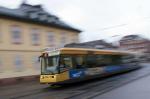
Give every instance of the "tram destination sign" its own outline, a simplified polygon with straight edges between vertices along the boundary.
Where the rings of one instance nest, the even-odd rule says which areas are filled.
[[[61,54],[60,53],[60,51],[50,51],[49,53],[48,51],[48,56],[53,56]]]

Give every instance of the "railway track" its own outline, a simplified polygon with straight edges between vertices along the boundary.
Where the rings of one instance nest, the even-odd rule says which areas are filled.
[[[90,86],[89,88],[89,85],[85,92],[78,94],[73,95],[69,97],[64,98],[66,99],[92,99],[99,95],[103,94],[112,90],[120,87],[135,81],[145,77],[150,76],[150,73],[148,73],[142,74],[135,77],[135,75],[137,75],[137,74],[139,70],[138,71],[134,71],[130,73],[117,76],[113,78],[107,79],[106,82],[100,82]]]
[[[112,90],[120,87],[124,85],[135,81],[140,79],[144,77],[150,76],[149,70],[150,72],[150,67],[147,66],[143,68],[135,71],[119,75],[111,77],[101,80],[97,80],[87,83],[75,83],[80,85],[70,84],[70,85],[57,88],[51,88],[47,86],[41,86],[35,87],[31,89],[21,90],[21,87],[19,87],[18,86],[18,91],[10,93],[4,94],[5,95],[0,94],[0,97],[3,99],[44,99],[42,98],[47,99],[92,99],[97,96],[103,94]],[[5,88],[1,88],[5,90],[7,89]],[[31,86],[32,86],[32,84],[28,84]],[[28,86],[27,84],[26,86]],[[19,89],[20,88],[20,91]]]

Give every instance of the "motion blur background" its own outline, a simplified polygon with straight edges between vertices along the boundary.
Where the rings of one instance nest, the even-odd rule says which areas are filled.
[[[149,30],[150,23],[149,0],[86,0],[37,0],[0,0],[0,79],[4,80],[8,78],[13,78],[12,80],[20,78],[32,78],[37,77],[40,73],[40,65],[38,61],[38,57],[40,56],[42,50],[47,47],[51,48],[70,47],[97,48],[95,49],[114,49],[125,50],[143,53],[143,61],[149,61],[150,45],[150,28]]]

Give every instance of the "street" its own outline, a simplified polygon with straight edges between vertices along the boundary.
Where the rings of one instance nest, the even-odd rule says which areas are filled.
[[[130,84],[134,84],[136,82],[148,77],[149,79],[150,77],[150,69],[149,64],[145,64],[144,63],[143,68],[130,72],[118,75],[111,77],[89,81],[72,84],[55,87],[51,87],[48,85],[42,85],[38,83],[40,82],[31,82],[14,85],[6,86],[2,86],[0,89],[0,99],[100,99],[98,98],[105,99],[107,96],[107,99],[117,99],[118,94],[122,99],[122,95],[121,93],[120,96],[118,92],[128,92],[127,91],[129,90],[127,88],[123,88],[126,90],[122,90],[122,89],[122,87],[127,86]],[[123,95],[123,96],[127,96],[128,94]],[[132,88],[133,87],[128,88],[131,90]],[[111,91],[115,91],[116,90],[117,92],[113,92]],[[119,96],[118,99],[120,99]],[[148,88],[150,87],[145,87]],[[114,98],[112,97],[115,96]],[[150,90],[149,88],[148,90]],[[119,91],[117,91],[118,89]],[[123,97],[125,98],[127,97]]]

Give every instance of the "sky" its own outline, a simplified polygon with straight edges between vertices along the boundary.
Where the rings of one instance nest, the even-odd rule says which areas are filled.
[[[75,27],[76,28],[80,29],[83,31],[80,35],[80,41],[82,42],[95,40],[104,39],[111,42],[112,41],[116,41],[122,37],[126,35],[135,34],[137,34],[147,38],[150,38],[150,8],[149,3],[150,5],[150,0],[26,0],[27,3],[35,5],[36,4],[42,4],[44,9],[50,13],[56,15],[62,20]],[[17,8],[19,5],[23,0],[0,0],[0,6],[2,6],[10,8]]]

